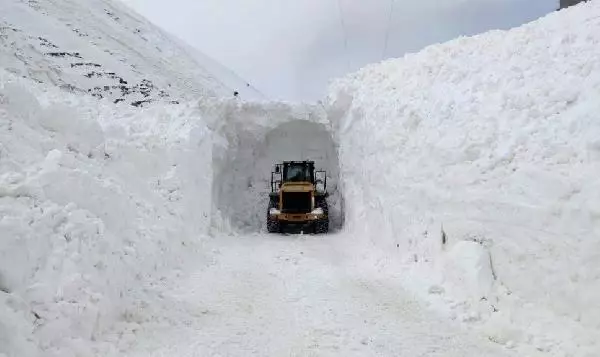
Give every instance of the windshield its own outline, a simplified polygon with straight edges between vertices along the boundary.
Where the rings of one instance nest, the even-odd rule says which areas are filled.
[[[284,172],[284,181],[296,181],[294,182],[303,181],[307,181],[312,182],[312,173],[308,165],[298,164],[290,164],[285,167]]]

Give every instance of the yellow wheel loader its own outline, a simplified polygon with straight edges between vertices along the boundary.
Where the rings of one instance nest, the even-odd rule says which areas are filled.
[[[267,230],[271,233],[281,233],[291,228],[298,228],[304,232],[319,234],[327,233],[329,229],[328,207],[327,200],[328,194],[326,188],[327,184],[326,171],[315,170],[314,161],[285,161],[275,165],[275,169],[271,174],[271,188],[269,204],[267,211]]]

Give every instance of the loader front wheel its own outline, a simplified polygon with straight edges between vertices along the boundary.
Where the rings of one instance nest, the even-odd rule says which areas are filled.
[[[281,229],[280,225],[278,220],[270,217],[268,217],[267,220],[267,229],[269,233],[280,233]]]
[[[269,233],[280,233],[281,231],[281,226],[279,221],[275,218],[271,216],[269,212],[271,208],[277,208],[277,202],[273,199],[271,199],[267,211],[267,229]]]
[[[315,234],[323,234],[328,233],[329,229],[329,228],[328,205],[326,200],[324,198],[319,200],[318,199],[316,206],[322,209],[325,214],[325,216],[315,221],[314,226],[314,230]]]
[[[329,224],[328,223],[328,218],[324,218],[316,221],[314,225],[314,230],[315,234],[324,234],[328,233]]]

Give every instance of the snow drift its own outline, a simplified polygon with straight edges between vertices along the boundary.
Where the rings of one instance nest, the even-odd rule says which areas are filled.
[[[511,31],[495,31],[426,48],[421,52],[367,67],[334,83],[331,90],[332,115],[339,119],[341,175],[346,198],[348,230],[367,240],[365,244],[392,254],[392,259],[439,267],[437,277],[427,276],[426,280],[441,284],[431,290],[439,294],[444,284],[458,286],[452,293],[474,306],[485,305],[483,315],[494,318],[501,314],[509,321],[527,327],[528,332],[516,337],[519,341],[529,341],[543,351],[579,355],[599,350],[596,343],[600,330],[600,267],[597,263],[600,250],[600,178],[600,120],[600,2],[592,1],[548,16]],[[468,283],[456,280],[461,274],[452,276],[463,263],[482,271],[484,286],[493,280],[496,291],[469,293]],[[455,247],[469,248],[462,241],[477,242],[483,249],[479,252],[446,254]],[[485,260],[492,263],[493,271],[478,263]]]

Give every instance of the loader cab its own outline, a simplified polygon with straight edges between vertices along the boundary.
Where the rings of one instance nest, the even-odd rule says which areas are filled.
[[[326,172],[321,170],[315,170],[315,161],[285,161],[282,163],[275,165],[275,171],[271,173],[271,189],[272,193],[277,192],[285,183],[310,183],[320,193],[326,192],[327,183]]]
[[[307,182],[314,183],[314,162],[284,162],[282,170],[282,182]]]

